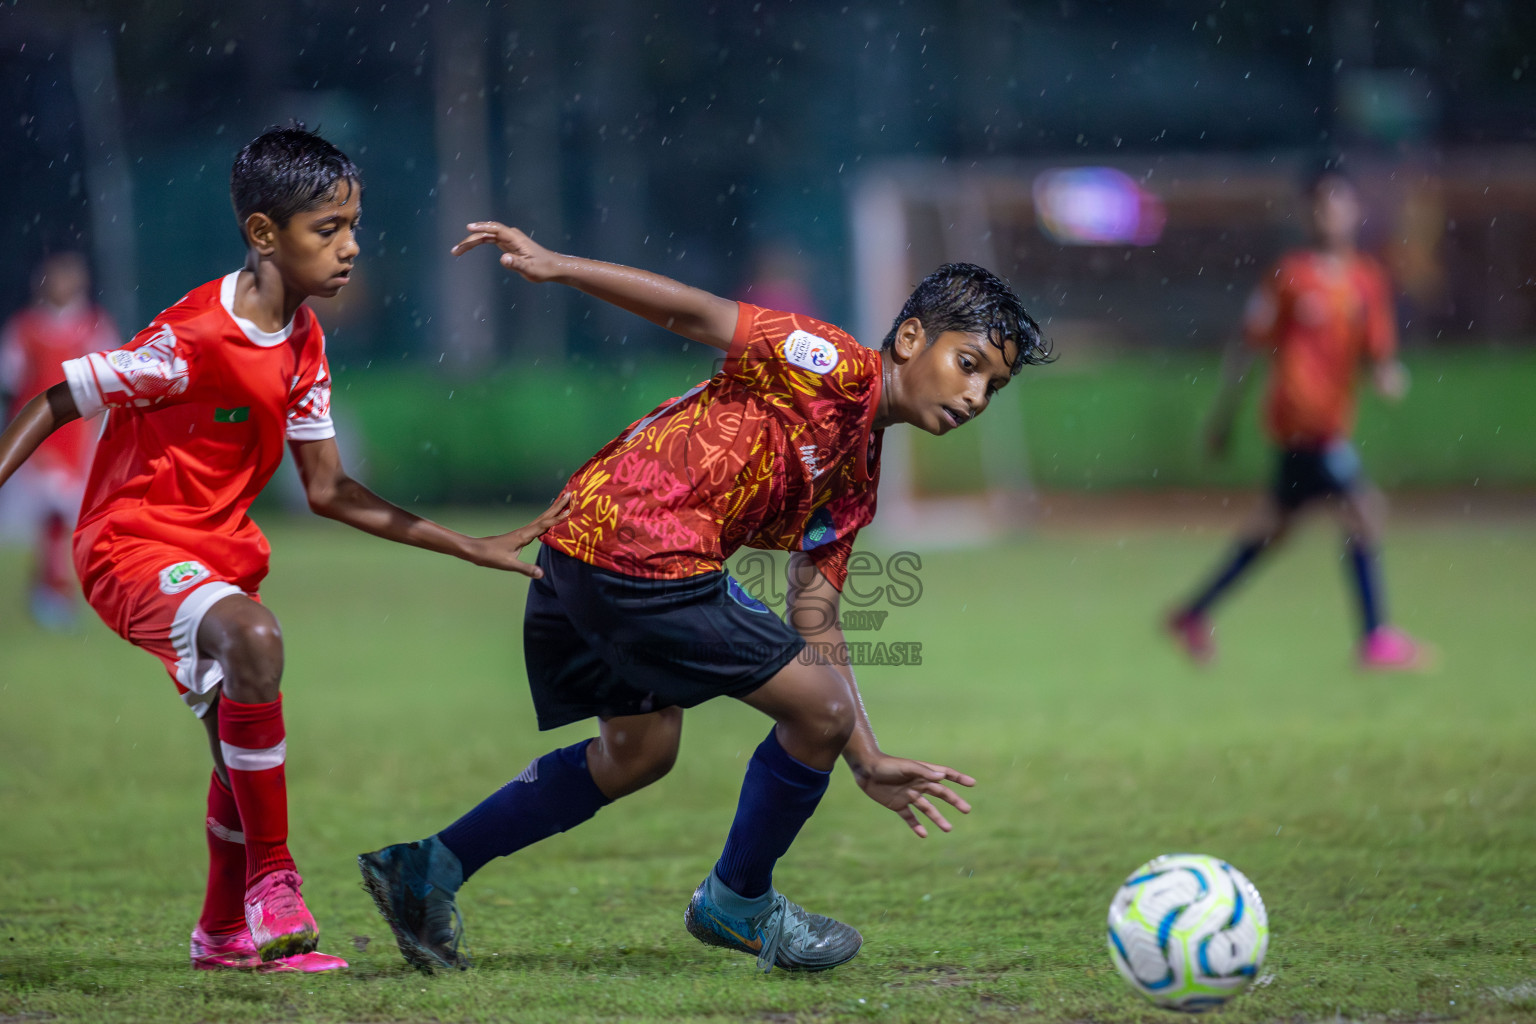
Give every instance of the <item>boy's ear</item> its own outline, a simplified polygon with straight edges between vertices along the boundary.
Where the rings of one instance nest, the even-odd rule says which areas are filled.
[[[249,244],[263,256],[269,256],[275,250],[276,242],[277,226],[270,216],[262,212],[254,212],[247,217],[244,226]]]
[[[915,317],[911,317],[898,325],[893,343],[893,353],[899,361],[905,362],[914,356],[927,342],[926,334],[920,320]]]

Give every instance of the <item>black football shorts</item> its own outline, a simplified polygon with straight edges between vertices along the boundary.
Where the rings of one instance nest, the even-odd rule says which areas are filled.
[[[1366,481],[1359,456],[1352,445],[1345,441],[1337,441],[1319,449],[1297,448],[1281,450],[1274,491],[1275,500],[1282,509],[1293,511],[1317,499],[1351,494],[1364,485]]]
[[[799,634],[725,572],[711,572],[680,580],[647,579],[610,572],[545,546],[537,557],[545,576],[531,581],[524,621],[524,651],[528,678],[540,729],[550,729],[595,716],[606,718],[646,713],[673,706],[688,708],[718,696],[741,697],[751,693],[799,655],[805,644]]]

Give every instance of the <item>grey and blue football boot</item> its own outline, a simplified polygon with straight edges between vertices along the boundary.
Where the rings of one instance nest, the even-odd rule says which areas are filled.
[[[712,868],[709,876],[698,886],[685,912],[686,930],[701,942],[754,955],[760,969],[768,973],[775,965],[786,970],[817,971],[833,968],[852,959],[862,946],[862,937],[856,929],[824,916],[810,913],[771,888],[766,895],[749,900],[728,889]]]
[[[357,857],[365,889],[392,930],[402,955],[411,965],[429,973],[437,969],[466,969],[472,964],[468,956],[460,951],[463,927],[455,896],[464,879],[459,859],[435,836],[425,840],[394,845]]]

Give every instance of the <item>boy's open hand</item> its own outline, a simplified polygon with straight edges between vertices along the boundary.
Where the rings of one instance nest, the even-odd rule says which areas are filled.
[[[493,221],[473,222],[467,225],[470,234],[451,249],[452,255],[459,256],[482,244],[494,244],[503,251],[499,261],[503,266],[522,275],[527,280],[537,283],[550,280],[555,274],[557,258],[555,254],[535,242],[519,229]]]
[[[537,566],[523,562],[518,557],[522,549],[549,529],[568,517],[572,495],[568,492],[563,494],[535,520],[527,525],[502,535],[476,539],[469,561],[479,566],[517,572],[535,579],[542,578],[543,572]]]
[[[897,813],[921,839],[928,837],[927,829],[914,811],[920,811],[945,833],[953,828],[929,798],[936,797],[950,804],[962,813],[970,813],[971,805],[943,783],[947,781],[968,787],[974,786],[974,779],[950,767],[882,754],[853,768],[856,782],[870,798]]]

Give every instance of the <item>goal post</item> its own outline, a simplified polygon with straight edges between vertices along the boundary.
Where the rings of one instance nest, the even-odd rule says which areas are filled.
[[[878,345],[913,288],[927,274],[946,262],[973,262],[994,270],[999,269],[995,224],[999,211],[990,191],[979,181],[939,169],[897,165],[868,171],[853,187],[849,200],[858,337]],[[1036,498],[1026,449],[1022,399],[1016,387],[1001,390],[974,426],[979,469],[963,488],[935,489],[926,477],[918,449],[927,439],[905,430],[889,431],[883,444],[878,525],[880,533],[898,543],[919,540],[926,546],[963,546],[983,543],[1027,527]]]

